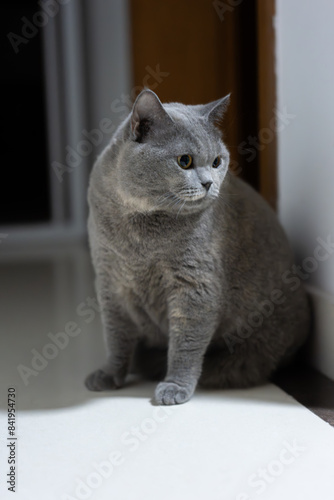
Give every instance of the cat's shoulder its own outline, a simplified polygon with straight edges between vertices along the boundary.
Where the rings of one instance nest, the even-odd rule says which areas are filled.
[[[226,177],[226,184],[224,180],[223,187],[222,196],[226,195],[229,199],[232,205],[240,206],[251,209],[251,207],[256,208],[261,211],[274,214],[274,212],[267,202],[260,193],[244,180],[230,173],[228,173]]]

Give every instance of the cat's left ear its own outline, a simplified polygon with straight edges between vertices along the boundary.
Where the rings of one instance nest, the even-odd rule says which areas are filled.
[[[204,105],[201,111],[213,124],[217,125],[221,124],[222,121],[229,104],[230,100],[230,93],[228,95],[222,98]]]
[[[171,118],[165,110],[157,95],[152,91],[148,89],[144,89],[139,95],[134,103],[131,118],[131,129],[133,137],[136,141],[141,141],[151,134],[166,126],[169,123],[173,123]]]

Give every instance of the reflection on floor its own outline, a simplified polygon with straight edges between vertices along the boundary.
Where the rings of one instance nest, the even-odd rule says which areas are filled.
[[[14,386],[17,394],[16,435],[16,496],[17,500],[90,499],[145,500],[183,499],[244,500],[261,497],[267,500],[300,498],[329,500],[334,490],[332,467],[334,455],[334,433],[332,428],[273,385],[245,391],[198,392],[189,403],[173,408],[151,406],[154,384],[133,381],[125,388],[114,393],[102,394],[89,393],[83,386],[84,376],[103,362],[104,354],[100,320],[96,309],[93,275],[87,250],[81,246],[19,255],[3,256],[0,262],[1,351],[1,411],[0,434],[2,438],[0,464],[1,473],[0,498],[13,498],[7,483],[9,443],[7,425],[7,389]]]

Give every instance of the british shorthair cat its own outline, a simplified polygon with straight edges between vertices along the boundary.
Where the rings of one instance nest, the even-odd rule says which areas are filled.
[[[107,390],[121,387],[130,369],[143,354],[142,365],[151,364],[163,379],[156,386],[155,403],[168,405],[182,403],[190,399],[197,385],[220,388],[247,387],[265,382],[281,364],[290,359],[306,338],[309,328],[310,314],[306,294],[302,285],[294,291],[284,279],[284,272],[292,266],[293,258],[285,235],[274,213],[257,192],[229,172],[229,154],[216,124],[223,118],[229,97],[204,105],[162,104],[154,92],[145,89],[138,97],[130,114],[116,131],[109,145],[97,160],[91,175],[88,198],[90,210],[88,226],[91,252],[96,275],[96,288],[101,311],[108,357],[105,366],[88,376],[86,386],[92,390]]]

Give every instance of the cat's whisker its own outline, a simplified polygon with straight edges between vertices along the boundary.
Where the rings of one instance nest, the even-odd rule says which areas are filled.
[[[170,206],[172,207],[170,208],[176,208],[182,201],[182,199],[181,199],[176,196],[175,197],[174,204],[173,202]]]
[[[180,207],[177,213],[176,218],[177,219],[182,210],[183,209],[186,202],[185,200],[184,200],[182,205]]]
[[[233,205],[227,200],[226,199],[224,194],[224,196],[220,193],[219,192],[217,199],[221,202],[223,202],[223,204],[233,211]]]
[[[165,204],[165,202],[171,199],[175,196],[173,193],[168,193],[159,197],[157,202],[156,206],[159,207]]]

